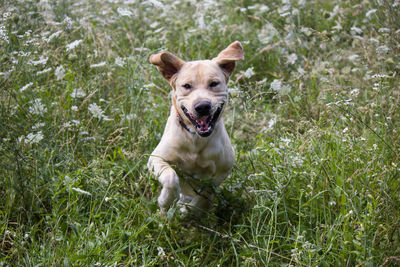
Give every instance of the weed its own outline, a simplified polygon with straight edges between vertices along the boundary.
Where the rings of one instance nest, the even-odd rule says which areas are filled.
[[[0,8],[0,117],[2,124],[0,131],[0,265],[87,265],[104,266],[131,265],[258,266],[262,265],[351,266],[397,265],[400,257],[399,130],[400,6],[398,1],[269,1],[265,3],[261,1],[75,1],[68,1],[5,1]],[[229,84],[230,102],[224,118],[236,152],[236,165],[231,175],[217,191],[213,209],[202,219],[182,218],[175,207],[167,217],[159,215],[156,200],[161,185],[145,169],[148,156],[159,141],[169,112],[169,87],[148,62],[149,55],[167,49],[185,59],[211,58],[235,39],[241,41],[245,51],[245,61],[240,63]]]

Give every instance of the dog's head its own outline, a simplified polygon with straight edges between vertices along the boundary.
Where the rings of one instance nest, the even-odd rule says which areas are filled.
[[[172,99],[179,116],[187,126],[195,130],[197,134],[203,137],[207,137],[211,135],[217,122],[226,104],[228,96],[227,91],[227,85],[229,78],[233,71],[237,61],[243,59],[243,49],[240,43],[236,41],[219,53],[217,57],[211,60],[203,60],[186,62],[169,52],[162,52],[158,54],[151,55],[150,62],[156,66],[161,74],[171,85],[173,89]]]

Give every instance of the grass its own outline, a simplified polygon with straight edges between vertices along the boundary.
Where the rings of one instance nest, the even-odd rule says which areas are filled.
[[[392,266],[400,263],[400,181],[399,148],[400,110],[399,105],[400,5],[395,1],[342,1],[335,4],[328,1],[225,1],[216,2],[156,1],[73,1],[26,2],[6,0],[1,7],[0,30],[0,110],[2,125],[0,132],[0,266],[73,265],[118,266],[122,265],[213,266],[290,266]],[[166,49],[185,59],[212,58],[234,40],[242,41],[246,59],[238,65],[229,85],[230,105],[223,117],[236,152],[236,165],[231,175],[217,191],[214,207],[207,217],[196,220],[181,217],[175,207],[165,216],[159,215],[156,201],[160,187],[155,177],[150,176],[145,166],[149,155],[160,139],[169,111],[169,86],[148,61],[149,55]]]

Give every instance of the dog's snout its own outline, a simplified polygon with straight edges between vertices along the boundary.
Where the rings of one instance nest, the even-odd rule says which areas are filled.
[[[201,116],[209,115],[210,114],[212,105],[210,101],[202,100],[204,101],[201,101],[197,102],[194,106],[195,111]]]

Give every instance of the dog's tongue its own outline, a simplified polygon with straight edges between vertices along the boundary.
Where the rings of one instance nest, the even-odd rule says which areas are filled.
[[[200,130],[203,131],[207,131],[209,127],[209,124],[211,120],[211,116],[207,117],[201,118],[196,121],[199,126]]]

